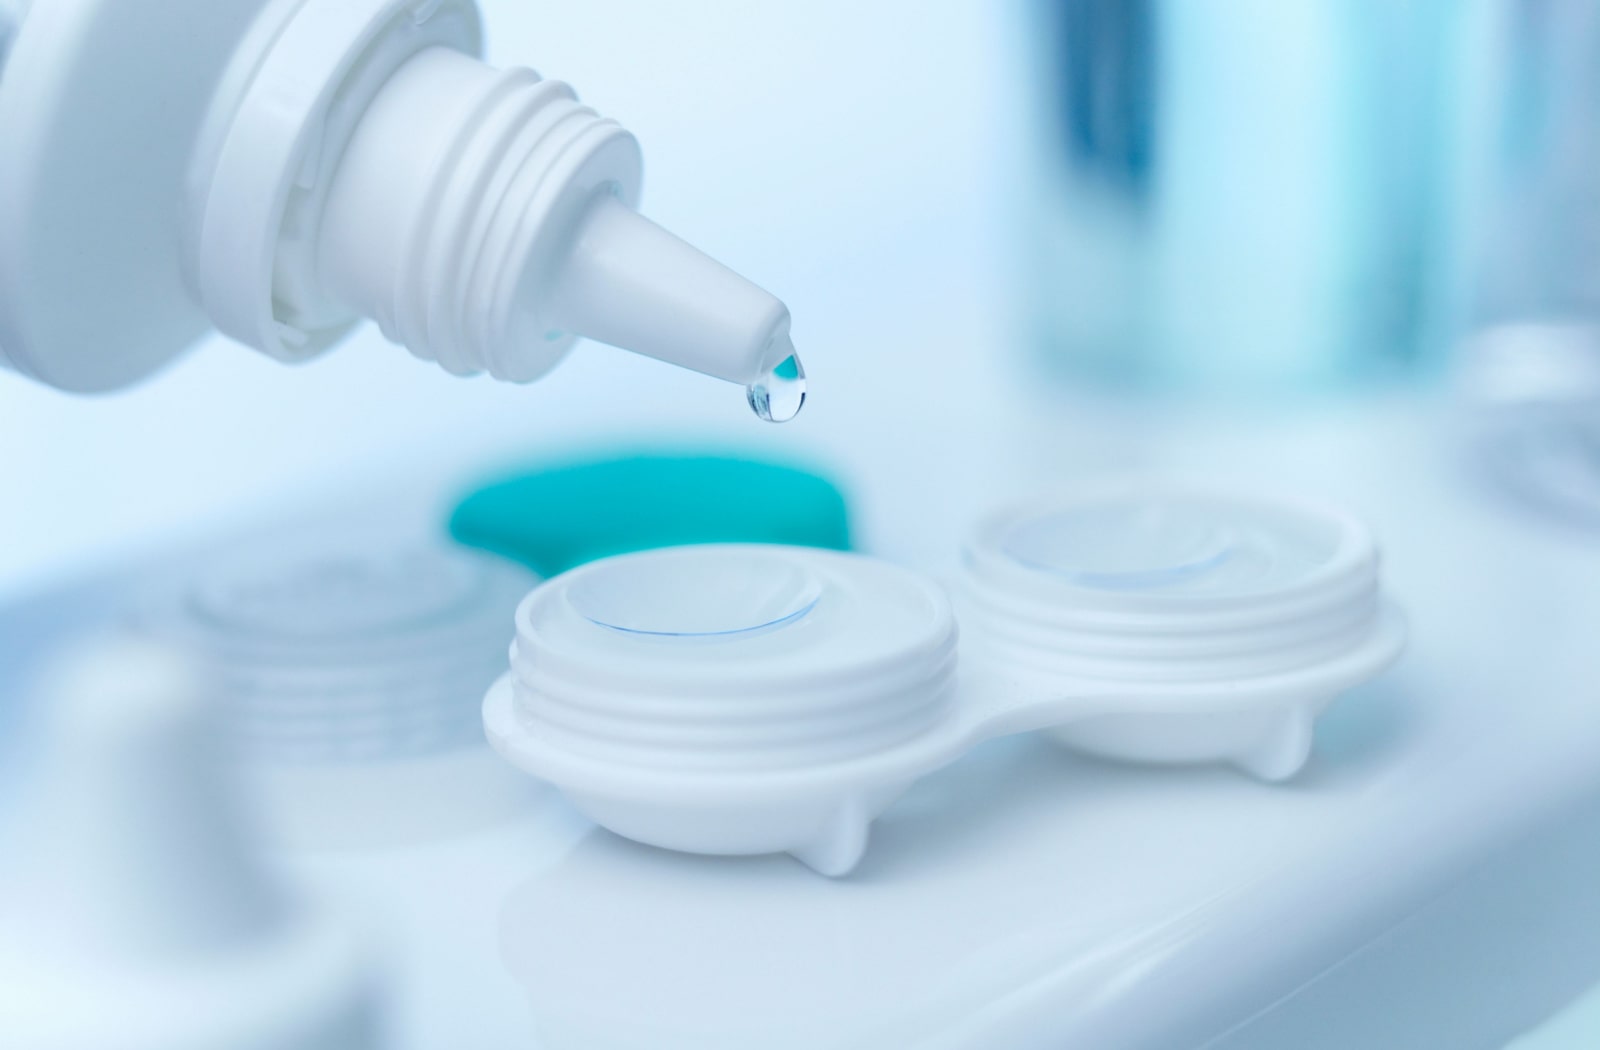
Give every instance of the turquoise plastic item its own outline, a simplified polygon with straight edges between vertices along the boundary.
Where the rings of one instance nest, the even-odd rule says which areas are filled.
[[[776,543],[848,551],[850,539],[846,501],[839,488],[820,476],[792,467],[731,457],[642,454],[545,467],[493,483],[468,495],[454,510],[448,527],[456,541],[514,559],[546,578],[593,560],[621,553],[678,545],[725,542]]]

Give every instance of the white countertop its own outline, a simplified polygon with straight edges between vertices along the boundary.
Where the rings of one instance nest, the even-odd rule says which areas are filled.
[[[1078,759],[1039,739],[994,742],[917,786],[879,821],[864,864],[845,880],[823,880],[787,857],[735,860],[670,855],[594,830],[545,788],[520,819],[489,832],[410,848],[301,858],[295,867],[313,883],[360,899],[387,926],[398,952],[407,1046],[500,1045],[517,1033],[548,1047],[1023,1046],[1235,1047],[1280,1045],[1402,1047],[1419,1032],[1440,1034],[1439,1046],[1498,1046],[1600,977],[1600,951],[1557,945],[1524,959],[1519,944],[1538,924],[1514,911],[1462,942],[1459,917],[1413,919],[1422,954],[1387,1003],[1358,980],[1331,1000],[1231,1031],[1521,847],[1517,841],[1560,819],[1600,821],[1600,726],[1588,667],[1600,601],[1600,545],[1508,505],[1461,474],[1450,432],[1427,405],[1306,405],[1301,419],[1221,423],[1192,416],[1144,425],[1049,421],[1023,411],[987,431],[985,449],[1013,449],[1005,470],[928,432],[918,462],[891,463],[879,449],[859,456],[873,547],[911,559],[936,547],[994,490],[1069,482],[1091,442],[1135,468],[1214,475],[1340,499],[1370,516],[1384,542],[1391,589],[1412,618],[1413,646],[1397,670],[1340,702],[1320,723],[1311,767],[1290,785],[1269,788],[1223,770],[1143,770]],[[1563,881],[1600,868],[1600,846],[1572,856],[1572,837],[1558,833],[1551,868],[1505,873],[1486,899],[1558,893]],[[1455,962],[1461,953],[1496,954],[1538,979],[1486,993]],[[1595,901],[1561,905],[1578,929],[1600,912]],[[1079,451],[1055,470],[1058,440]]]

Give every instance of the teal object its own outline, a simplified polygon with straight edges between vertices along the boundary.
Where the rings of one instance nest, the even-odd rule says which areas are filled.
[[[551,466],[495,482],[468,495],[454,510],[448,528],[458,542],[509,557],[547,578],[601,557],[645,549],[712,542],[775,543],[845,550],[850,548],[847,502],[839,489],[824,478],[797,468],[731,457],[644,454]]]

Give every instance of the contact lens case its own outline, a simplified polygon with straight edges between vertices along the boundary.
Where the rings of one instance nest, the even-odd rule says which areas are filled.
[[[727,856],[787,852],[826,876],[847,874],[863,856],[871,822],[912,783],[992,737],[1041,730],[1072,749],[1150,764],[1226,762],[1268,782],[1293,776],[1308,758],[1315,717],[1339,694],[1379,673],[1404,646],[1404,621],[1380,589],[1378,549],[1364,524],[1337,510],[1200,489],[1116,486],[1005,509],[980,522],[965,550],[961,577],[949,591],[926,575],[870,557],[809,548],[710,544],[626,554],[585,565],[537,587],[518,607],[510,671],[491,688],[483,709],[488,740],[511,763],[557,786],[579,811],[624,837],[675,850]]]

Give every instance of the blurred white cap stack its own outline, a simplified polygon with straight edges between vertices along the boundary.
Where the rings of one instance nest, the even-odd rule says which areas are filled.
[[[154,636],[185,646],[215,671],[251,781],[262,791],[274,835],[300,845],[369,845],[483,826],[523,806],[530,792],[484,748],[478,708],[482,694],[504,664],[516,603],[534,582],[529,574],[508,562],[440,544],[318,532],[303,539],[281,540],[269,549],[249,544],[238,556],[176,581],[145,608],[142,624]]]

